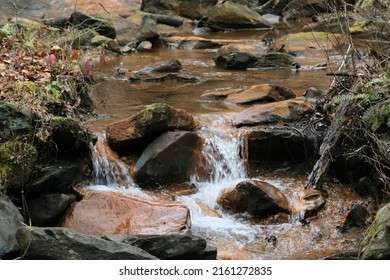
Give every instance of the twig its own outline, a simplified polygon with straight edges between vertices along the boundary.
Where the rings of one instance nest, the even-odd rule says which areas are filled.
[[[98,4],[109,14],[111,13],[99,2],[96,4]]]

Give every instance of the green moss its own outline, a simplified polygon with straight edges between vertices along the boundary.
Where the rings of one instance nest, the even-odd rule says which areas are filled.
[[[382,125],[386,124],[388,120],[390,117],[390,102],[388,101],[383,103],[382,103],[371,106],[368,110],[366,110],[363,116],[363,120],[368,124],[373,132],[376,132]]]
[[[71,132],[76,133],[80,130],[80,126],[78,121],[76,119],[63,117],[59,116],[55,116],[51,119],[50,123],[54,130],[58,131],[67,132]]]
[[[0,145],[0,184],[7,189],[17,189],[23,186],[29,179],[36,163],[37,157],[37,151],[35,147],[29,144],[23,142],[15,141],[9,141]]]

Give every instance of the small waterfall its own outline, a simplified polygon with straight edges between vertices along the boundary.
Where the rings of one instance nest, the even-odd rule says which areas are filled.
[[[148,195],[142,191],[134,181],[130,174],[129,167],[121,160],[117,154],[108,147],[105,139],[105,135],[100,135],[95,145],[91,147],[93,170],[93,177],[89,184],[86,188],[90,190],[105,191],[113,191],[133,195],[140,197],[148,197]]]
[[[241,156],[242,142],[240,135],[229,125],[225,115],[203,115],[200,120],[201,128],[198,132],[205,140],[202,151],[203,157],[196,174],[192,175],[191,182],[198,188],[198,192],[190,196],[183,196],[177,199],[187,205],[191,210],[192,226],[194,230],[207,231],[211,231],[218,234],[226,235],[237,234],[243,236],[250,236],[253,231],[249,226],[239,222],[222,211],[219,217],[203,215],[202,210],[205,206],[214,211],[220,210],[219,207],[216,202],[219,195],[223,190],[246,178],[247,174],[244,161]]]

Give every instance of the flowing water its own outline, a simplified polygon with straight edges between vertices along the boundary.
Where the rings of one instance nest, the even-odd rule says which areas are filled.
[[[96,111],[98,118],[88,121],[87,126],[94,132],[102,135],[94,149],[94,179],[89,182],[86,188],[103,191],[107,190],[120,192],[145,199],[156,200],[156,196],[151,195],[140,189],[130,176],[130,167],[105,145],[104,130],[109,123],[132,115],[151,103],[163,102],[185,110],[194,115],[201,125],[197,133],[204,138],[203,157],[199,163],[199,170],[192,175],[190,184],[196,191],[185,192],[173,190],[169,197],[175,201],[187,205],[191,212],[192,233],[203,237],[218,248],[218,259],[313,259],[340,252],[356,249],[356,243],[360,232],[343,234],[337,230],[347,215],[347,211],[359,198],[351,193],[347,186],[330,186],[326,205],[314,219],[304,226],[292,217],[273,217],[266,219],[254,219],[245,214],[232,215],[223,211],[216,202],[221,191],[244,179],[252,177],[242,156],[242,138],[239,132],[229,125],[229,120],[233,114],[245,108],[229,104],[198,103],[199,96],[208,89],[216,88],[248,86],[263,83],[272,83],[289,87],[299,96],[308,88],[313,86],[324,90],[328,88],[330,80],[326,75],[326,70],[296,72],[289,69],[250,69],[245,71],[227,70],[216,68],[212,59],[215,50],[192,50],[169,48],[159,48],[147,53],[140,53],[111,58],[108,64],[99,68],[97,74],[108,78],[96,85],[94,96],[98,107]],[[183,74],[199,77],[199,82],[193,83],[176,82],[172,81],[159,83],[147,82],[130,82],[124,79],[113,79],[112,69],[120,65],[136,72],[148,64],[167,60],[173,58],[179,59],[183,66]],[[281,174],[265,174],[254,178],[271,183],[285,193],[291,205],[297,203],[306,181],[305,177],[293,177]],[[261,38],[280,35],[266,31],[244,31],[225,34],[218,33],[214,35],[244,43],[252,43],[260,42]],[[313,64],[319,61],[306,61]]]

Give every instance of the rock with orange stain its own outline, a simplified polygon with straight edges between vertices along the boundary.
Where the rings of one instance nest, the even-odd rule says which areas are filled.
[[[236,127],[249,126],[281,122],[290,122],[297,121],[307,114],[313,113],[315,111],[313,106],[302,97],[297,97],[299,98],[295,98],[282,101],[263,104],[255,105],[236,114],[236,115],[233,119],[233,123]]]
[[[302,218],[306,218],[306,217],[315,215],[321,208],[324,204],[325,204],[326,200],[323,196],[320,191],[312,189],[304,189],[302,190],[297,192],[299,199],[299,200],[291,205],[291,209],[292,213],[300,213],[303,215]]]
[[[128,153],[141,151],[158,137],[165,132],[175,130],[181,130],[190,131],[194,130],[197,126],[196,122],[192,116],[184,110],[175,108],[167,104],[161,103],[156,103],[148,106],[138,113],[126,119],[120,120],[109,125],[106,130],[107,137],[107,141],[110,147],[116,151]]]
[[[218,203],[226,210],[230,212],[237,213],[246,212],[254,216],[261,217],[265,217],[275,213],[289,211],[289,204],[284,194],[274,186],[266,182],[258,180],[245,180],[232,187],[222,192],[218,199]]]
[[[186,206],[177,204],[162,204],[145,201],[116,193],[106,192],[88,192],[81,201],[65,214],[60,225],[87,234],[99,236],[114,234],[155,234],[186,233],[190,228],[190,214],[189,210]]]

